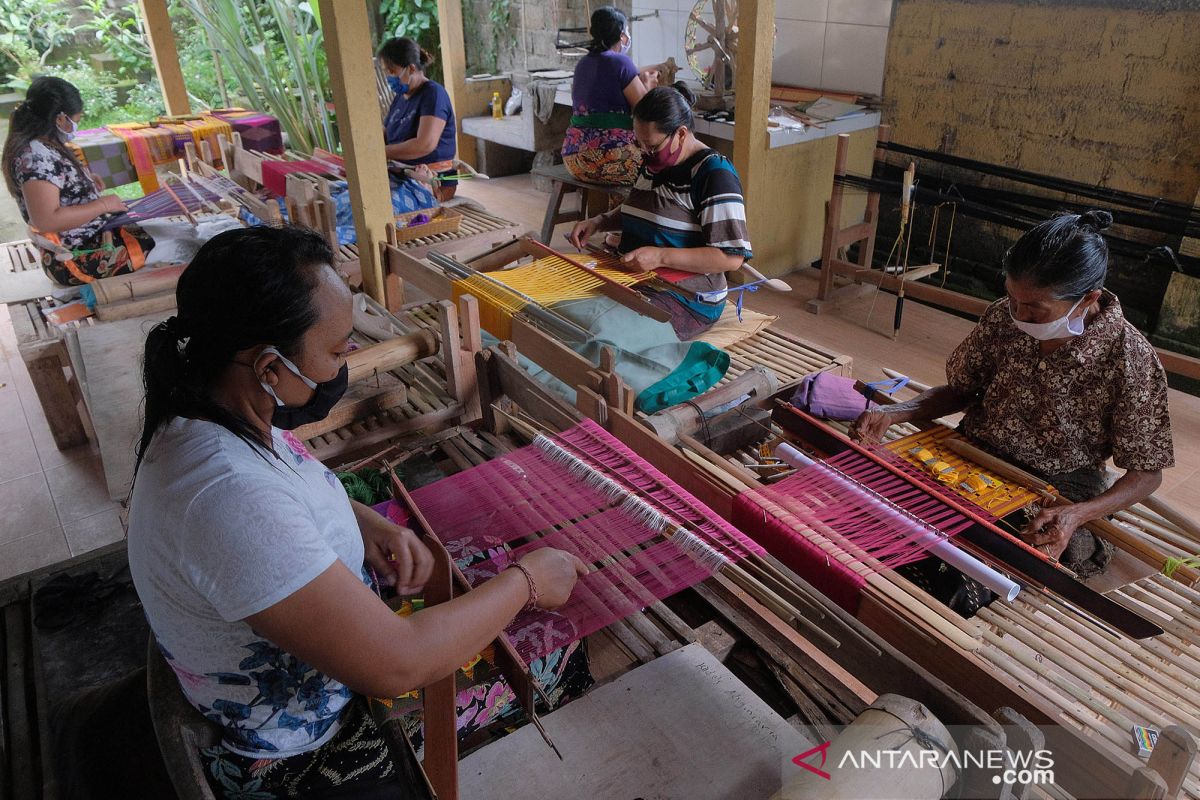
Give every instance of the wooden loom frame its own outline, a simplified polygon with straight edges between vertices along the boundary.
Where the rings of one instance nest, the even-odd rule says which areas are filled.
[[[758,484],[758,475],[713,452],[692,437],[682,437],[678,448],[668,445],[636,421],[629,408],[633,398],[612,370],[601,371],[535,326],[514,317],[512,336],[528,346],[523,352],[560,379],[578,387],[576,405],[583,413],[610,429],[620,438],[723,516],[731,514],[733,494]],[[921,663],[934,668],[945,677],[972,686],[972,695],[991,707],[1012,706],[1034,721],[1055,723],[1054,708],[1008,683],[999,681],[951,641],[940,638],[929,626],[896,626],[896,612],[876,599],[865,597],[858,618]],[[1129,757],[1104,741],[1094,742],[1080,732],[1068,731],[1056,743],[1078,767],[1096,759],[1112,767],[1111,771],[1095,770],[1097,785],[1129,785],[1134,793],[1143,781],[1160,781],[1171,787],[1184,777],[1165,765],[1179,749],[1170,744],[1154,764],[1166,777],[1153,779]],[[407,275],[424,290],[433,294],[448,291],[449,280],[414,259],[403,265]],[[497,266],[508,261],[508,253],[497,257],[477,259],[475,266]],[[774,396],[787,396],[787,386]],[[924,594],[910,585],[913,592]]]
[[[616,372],[614,355],[610,348],[602,348],[599,365],[592,363],[521,315],[513,317],[510,338],[519,351],[569,386],[584,386],[603,398],[609,406],[632,414],[635,395]],[[755,347],[783,346],[795,352],[806,351],[812,355],[800,366],[811,371],[828,371],[849,375],[852,358],[832,353],[817,345],[783,331],[769,327],[730,347],[736,362],[729,375],[740,374],[746,360],[758,357]],[[452,281],[418,256],[391,246],[384,250],[383,258],[388,274],[396,279],[398,291],[402,292],[405,281],[423,293],[435,298],[453,297]],[[545,254],[536,242],[519,239],[499,245],[462,262],[482,273],[492,272],[522,256],[540,257]]]
[[[820,614],[826,615],[823,627],[842,638],[832,649],[801,633],[727,579],[718,575],[695,588],[700,597],[758,648],[813,675],[820,675],[819,684],[835,694],[847,691],[836,687],[867,684],[874,693],[896,692],[918,700],[944,719],[981,727],[1003,744],[1003,734],[983,712],[965,701],[955,690],[933,679],[890,646],[872,636],[862,639],[861,626],[842,610],[823,600]],[[457,371],[462,379],[467,364],[473,364],[473,383],[464,391],[476,400],[478,417],[465,410],[471,403],[463,403],[457,416],[448,416],[436,425],[451,426],[472,419],[471,427],[503,434],[509,418],[494,409],[511,403],[552,429],[563,429],[592,414],[604,420],[604,427],[638,451],[654,450],[653,463],[666,462],[668,474],[689,471],[691,476],[683,485],[704,501],[722,496],[710,476],[694,468],[679,452],[662,444],[653,433],[619,408],[609,408],[604,398],[584,386],[579,390],[578,409],[571,408],[542,388],[516,362],[517,349],[509,342],[486,351],[479,348],[478,316],[472,312],[474,297],[463,296],[457,308],[447,300],[427,305],[441,312],[446,335],[439,335],[439,357],[450,361],[447,376]],[[455,779],[449,757],[434,757],[430,776],[441,797],[454,797],[446,791]],[[426,697],[427,708],[441,716],[441,739],[453,732],[453,691],[433,690],[442,707],[438,712]],[[438,751],[448,755],[455,743],[427,738],[427,757]],[[456,329],[445,320],[453,310],[464,325]],[[331,464],[343,458],[344,454],[324,459]]]
[[[888,275],[881,270],[871,268],[878,224],[880,195],[874,191],[868,192],[867,206],[863,222],[843,228],[840,221],[845,188],[837,180],[845,176],[849,152],[850,134],[839,134],[830,197],[827,204],[817,296],[806,303],[805,309],[817,315],[856,294],[865,283],[893,292],[902,292],[916,300],[947,308],[979,318],[991,303],[986,300],[949,289],[922,283],[918,280],[937,271],[941,265],[928,265],[911,269],[901,276]],[[1155,351],[1167,372],[1194,379],[1200,379],[1200,359],[1155,346]],[[854,244],[859,244],[858,263],[851,263],[839,257],[838,250]],[[879,125],[878,143],[887,143],[890,139],[890,126]],[[885,160],[886,150],[876,147],[875,160]],[[849,280],[852,285],[839,288],[834,285],[838,279]]]
[[[1061,710],[1035,689],[997,674],[996,669],[922,621],[899,615],[896,610],[873,596],[863,594],[856,618],[951,686],[962,687],[971,700],[987,708],[1010,707],[1039,726],[1050,726],[1046,740],[1055,752],[1056,763],[1071,765],[1074,775],[1084,776],[1085,785],[1072,787],[1080,794],[1140,798],[1174,796],[1186,778],[1195,753],[1195,742],[1183,728],[1168,727],[1167,748],[1147,764],[1107,742],[1060,722]],[[759,476],[732,460],[715,453],[687,436],[673,448],[649,432],[625,440],[634,450],[702,498],[710,507],[727,516],[735,494],[762,485]],[[708,480],[712,500],[685,480],[697,481],[700,459],[707,463],[699,470]],[[918,598],[925,594],[900,576],[894,576],[896,585],[906,585],[908,593]],[[666,451],[691,452],[698,457],[681,463],[679,459],[667,457]],[[787,396],[786,390],[758,402],[765,407]]]
[[[734,494],[758,483],[757,475],[710,450],[689,436],[681,439],[682,448],[668,445],[643,426],[627,410],[631,397],[614,373],[601,371],[536,327],[514,318],[513,339],[519,339],[531,348],[523,351],[562,380],[574,382],[578,388],[576,405],[585,415],[596,420],[723,516],[730,515]],[[1054,724],[1057,708],[1009,681],[1000,680],[970,653],[936,634],[928,626],[896,625],[896,612],[876,599],[865,597],[857,617],[912,657],[956,685],[971,686],[971,696],[988,707],[1011,706],[1036,722]],[[1107,742],[1093,740],[1085,734],[1065,727],[1054,743],[1064,755],[1064,762],[1078,766],[1097,762],[1106,766],[1092,769],[1095,786],[1130,786],[1129,792],[1139,792],[1149,785],[1174,786],[1185,774],[1162,765],[1172,758],[1179,758],[1178,736],[1154,763],[1166,777],[1157,776]],[[424,290],[435,294],[447,291],[449,281],[417,260],[404,263],[406,275]]]

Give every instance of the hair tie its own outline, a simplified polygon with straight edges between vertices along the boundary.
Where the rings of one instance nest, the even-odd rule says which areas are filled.
[[[177,315],[168,318],[165,322],[165,330],[174,340],[183,344],[190,338],[192,333],[191,326],[184,319]]]

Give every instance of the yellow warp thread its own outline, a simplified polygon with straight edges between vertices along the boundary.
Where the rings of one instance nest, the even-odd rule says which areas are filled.
[[[511,338],[511,318],[527,305],[524,295],[545,306],[596,296],[603,282],[560,258],[546,257],[518,267],[486,273],[487,278],[476,276],[452,282],[455,303],[463,294],[470,294],[479,300],[480,320],[482,328],[502,339]],[[579,262],[624,286],[631,286],[654,277],[652,273],[631,273],[614,267],[616,260],[610,257],[580,256]]]

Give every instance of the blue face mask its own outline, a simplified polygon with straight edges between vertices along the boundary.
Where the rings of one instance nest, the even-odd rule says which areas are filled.
[[[395,94],[400,95],[407,94],[409,86],[401,81],[397,76],[389,75],[387,79],[388,84]]]

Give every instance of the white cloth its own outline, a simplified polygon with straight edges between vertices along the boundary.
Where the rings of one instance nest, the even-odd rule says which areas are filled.
[[[157,434],[137,475],[130,506],[128,548],[131,573],[155,637],[189,701],[209,719],[224,726],[226,747],[252,757],[282,757],[314,749],[336,733],[340,712],[351,699],[351,690],[261,638],[243,619],[286,599],[339,560],[366,583],[363,540],[349,500],[337,477],[313,458],[290,432],[273,430],[275,455],[253,447],[213,422],[176,418]]]
[[[185,220],[157,219],[147,219],[138,224],[154,238],[155,246],[147,253],[146,264],[171,263],[189,263],[201,246],[219,233],[227,230],[244,227],[242,223],[236,218],[222,214],[200,218],[195,226]]]

